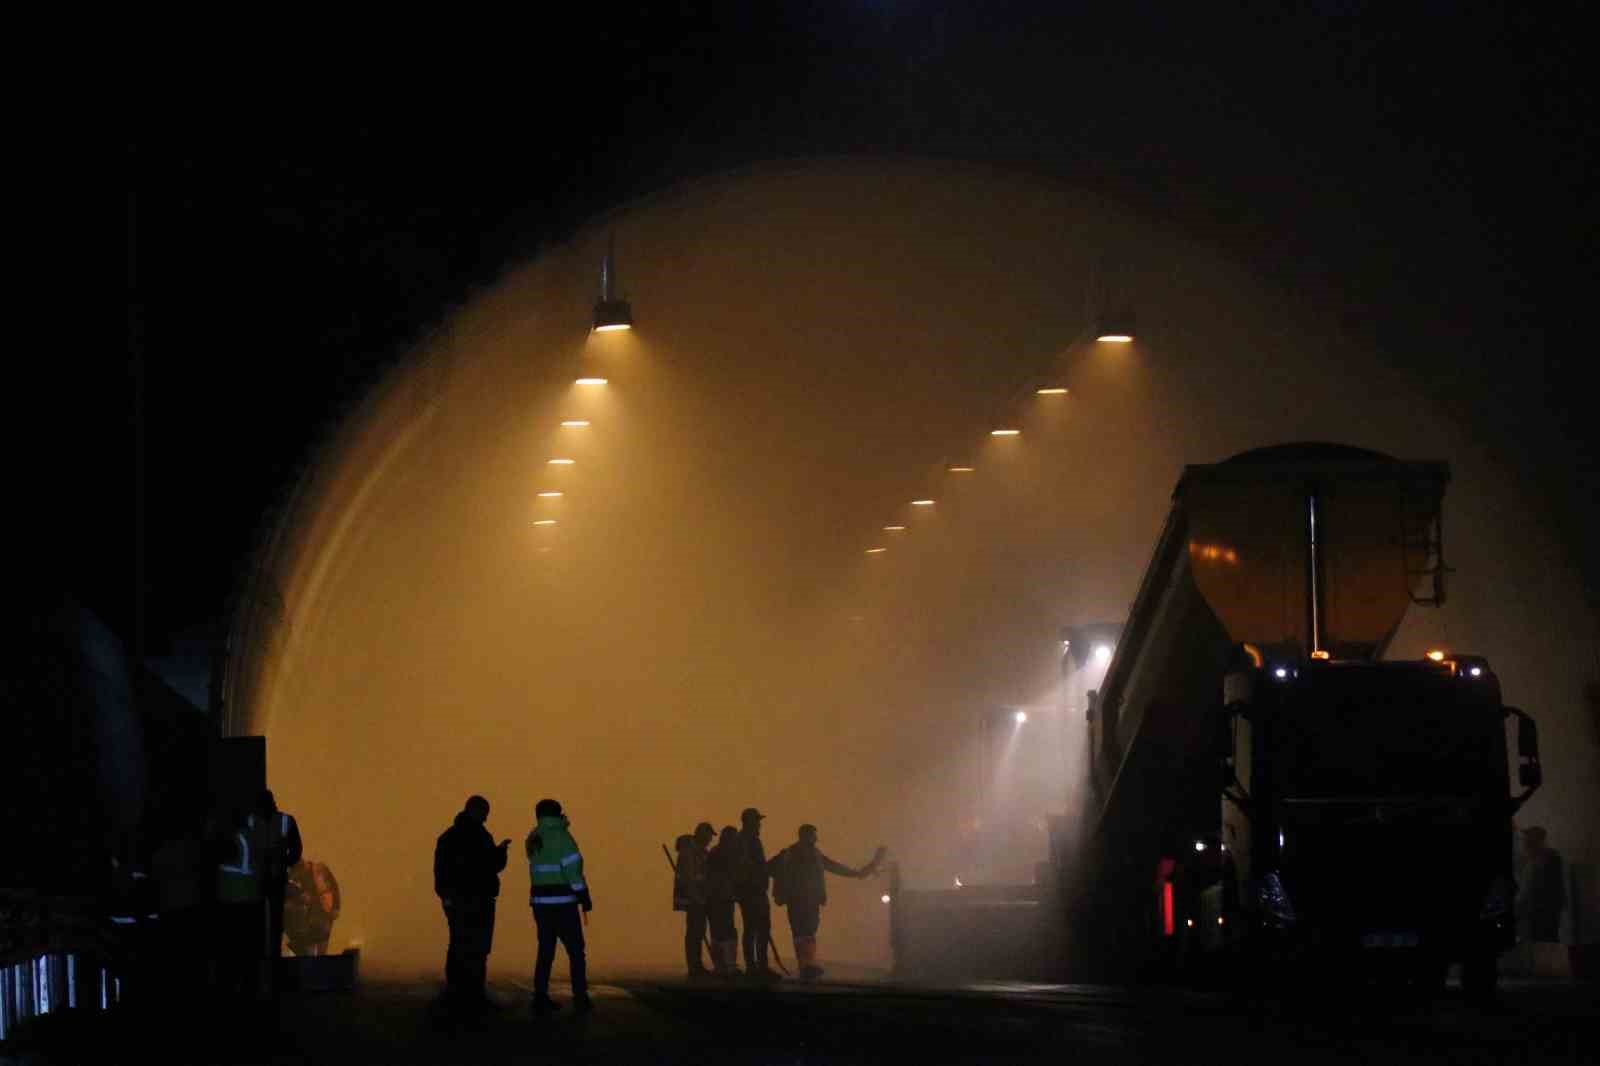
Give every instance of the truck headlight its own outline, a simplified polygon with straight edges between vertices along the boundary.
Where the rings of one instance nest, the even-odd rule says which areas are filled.
[[[1270,927],[1280,929],[1290,928],[1296,923],[1297,917],[1292,903],[1277,871],[1269,871],[1260,878],[1257,887],[1257,904],[1265,922]]]

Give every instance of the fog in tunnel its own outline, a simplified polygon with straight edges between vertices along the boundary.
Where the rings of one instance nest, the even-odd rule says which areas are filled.
[[[1059,184],[975,167],[916,161],[836,161],[766,167],[678,187],[618,210],[520,266],[449,318],[340,430],[284,509],[236,628],[228,680],[231,729],[267,735],[270,785],[344,889],[336,943],[362,943],[364,967],[430,973],[442,967],[446,929],[431,884],[432,843],[472,792],[491,800],[490,832],[515,841],[503,882],[492,969],[524,972],[534,947],[521,842],[544,795],[567,806],[595,898],[589,949],[596,968],[679,967],[681,934],[662,847],[701,820],[733,825],[747,804],[764,810],[769,855],[812,821],[826,853],[855,866],[885,843],[913,887],[947,887],[955,876],[1023,879],[1044,856],[1043,816],[1073,811],[1081,762],[1084,675],[1062,676],[1060,626],[1124,618],[1184,466],[1287,440],[1330,440],[1453,465],[1445,506],[1453,585],[1444,609],[1412,608],[1390,654],[1415,656],[1436,643],[1491,657],[1509,701],[1541,719],[1548,785],[1524,813],[1571,854],[1596,851],[1596,738],[1579,702],[1596,635],[1571,569],[1490,441],[1437,413],[1429,384],[1345,335],[1322,292],[1292,292],[1185,239]],[[832,882],[821,934],[822,959],[886,966],[889,921],[880,883]],[[590,334],[598,268],[611,234],[635,330]],[[1108,286],[1139,312],[1135,344],[1094,343],[1089,299]],[[1022,708],[1029,720],[986,737],[983,719]],[[774,932],[789,957],[781,910]]]

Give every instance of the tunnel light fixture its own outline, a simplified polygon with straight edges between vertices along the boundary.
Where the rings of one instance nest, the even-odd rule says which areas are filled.
[[[1041,396],[1050,395],[1063,395],[1067,394],[1069,390],[1064,387],[1044,387],[1036,390],[1036,394]]]
[[[1131,310],[1124,309],[1118,312],[1101,315],[1096,327],[1096,340],[1100,342],[1125,344],[1132,342],[1135,332],[1135,319]]]
[[[1008,437],[1020,435],[1020,430],[1012,428],[1003,428],[999,429],[991,430],[990,435],[996,437]]]
[[[1438,649],[1433,649],[1426,652],[1426,657],[1430,660],[1436,663],[1443,662],[1446,656],[1445,651]]]
[[[621,297],[615,262],[615,239],[613,233],[609,240],[607,252],[602,262],[599,299],[594,307],[593,332],[607,332],[632,330],[631,305]]]
[[[552,458],[548,460],[548,465],[575,465],[575,460],[568,458]]]
[[[1027,722],[1028,716],[1026,712],[1022,710],[1016,710],[1013,714],[1014,721],[1019,725]]]
[[[590,420],[573,419],[571,420],[565,420],[560,423],[563,428],[586,428],[590,426]]]
[[[1194,843],[1194,850],[1197,852],[1203,852],[1208,848],[1205,842],[1201,840],[1196,840]]]
[[[534,522],[534,526],[551,526],[557,524],[557,520],[553,519],[542,519]]]
[[[911,505],[925,507],[934,505],[935,501],[931,499],[919,499],[911,501]]]
[[[878,554],[886,552],[888,548],[882,547],[873,547],[866,550],[865,554]]]
[[[881,895],[880,899],[883,904],[891,904],[891,896],[886,893]]]
[[[903,525],[887,525],[881,528],[885,531],[895,532],[904,531],[908,528]]]
[[[550,490],[548,491],[542,491],[537,494],[539,498],[558,498],[564,496],[564,493],[560,491]]]
[[[601,377],[581,377],[575,380],[575,384],[589,386],[602,386],[608,384],[608,379]]]
[[[1094,651],[1094,656],[1097,662],[1103,664],[1109,662],[1113,652],[1111,646],[1107,644],[1100,644],[1095,646]]]
[[[970,466],[951,466],[947,468],[947,472],[954,473],[970,473],[975,471],[975,468]]]

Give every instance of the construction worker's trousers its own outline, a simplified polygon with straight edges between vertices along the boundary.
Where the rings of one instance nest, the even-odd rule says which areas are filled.
[[[743,928],[743,956],[747,970],[766,970],[768,965],[767,959],[771,925],[770,904],[766,892],[756,895],[741,896],[738,902]]]
[[[581,1000],[587,996],[587,979],[585,945],[580,905],[576,902],[551,904],[536,904],[531,906],[537,930],[538,943],[534,975],[534,997],[536,1001],[548,1000],[551,972],[558,942],[565,947],[569,964],[569,974],[574,997]]]
[[[445,902],[444,908],[449,931],[449,938],[445,971],[448,992],[454,999],[480,999],[485,997],[487,958],[492,947],[496,904],[494,897],[456,896]]]
[[[691,974],[704,972],[705,968],[702,947],[707,928],[707,910],[705,904],[687,904],[685,908],[685,934],[684,945],[687,968]]]

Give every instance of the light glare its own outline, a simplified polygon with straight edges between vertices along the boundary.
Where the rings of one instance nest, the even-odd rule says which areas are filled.
[[[999,437],[1012,436],[1020,435],[1020,429],[996,429],[991,431],[991,436]]]
[[[591,423],[587,420],[565,420],[560,423],[563,428],[582,428],[589,427]]]
[[[606,332],[631,330],[631,324],[627,323],[613,323],[594,327],[594,332]]]
[[[1028,719],[1028,715],[1025,711],[1019,710],[1014,712],[1013,717],[1015,721],[1019,724],[1025,723]]]
[[[1037,395],[1063,395],[1068,393],[1068,389],[1064,387],[1048,387],[1037,389]]]
[[[1445,657],[1445,652],[1441,650],[1435,649],[1427,651],[1426,657],[1435,662],[1442,662]]]
[[[888,525],[883,527],[883,531],[904,531],[907,527],[903,525]]]
[[[866,554],[872,554],[883,553],[888,550],[884,547],[874,547],[866,550]]]
[[[562,497],[564,494],[560,491],[543,491],[538,493],[539,498],[555,498]]]
[[[553,458],[548,461],[548,465],[574,465],[575,460],[568,458]]]
[[[931,499],[920,499],[911,501],[912,506],[930,506],[934,505],[935,501]]]
[[[581,377],[574,382],[579,385],[604,385],[608,383],[608,379],[601,377]]]
[[[1112,650],[1110,646],[1106,644],[1098,644],[1093,651],[1097,662],[1104,664],[1112,658]]]
[[[1105,334],[1097,337],[1097,341],[1107,343],[1130,343],[1133,339],[1131,335],[1123,334]]]
[[[975,468],[970,466],[952,466],[948,468],[948,472],[955,473],[965,473],[974,472]]]
[[[555,519],[542,519],[534,522],[534,526],[550,526],[558,523]]]

